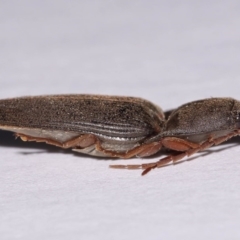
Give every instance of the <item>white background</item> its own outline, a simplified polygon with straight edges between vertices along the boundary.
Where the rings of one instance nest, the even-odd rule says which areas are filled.
[[[177,107],[184,103],[202,98],[227,96],[239,98],[240,84],[240,2],[231,0],[227,1],[171,1],[55,1],[48,0],[36,1],[10,1],[0,0],[0,98],[34,95],[64,93],[87,93],[136,96],[145,98],[159,105],[165,110]],[[102,160],[86,157],[43,144],[25,143],[14,139],[13,134],[0,131],[0,239],[102,239],[106,240],[119,239],[196,239],[240,239],[240,156],[239,138],[195,156],[180,164],[155,170],[145,177],[140,176],[141,171],[114,170],[107,167],[113,160]],[[151,159],[132,159],[128,163],[141,163],[158,160],[161,155]],[[127,162],[118,159],[117,164]]]

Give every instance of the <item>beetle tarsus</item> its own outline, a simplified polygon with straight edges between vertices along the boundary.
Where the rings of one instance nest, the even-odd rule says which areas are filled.
[[[155,168],[156,167],[150,167],[146,169],[142,172],[141,176],[142,175],[143,176],[150,172],[151,170]]]

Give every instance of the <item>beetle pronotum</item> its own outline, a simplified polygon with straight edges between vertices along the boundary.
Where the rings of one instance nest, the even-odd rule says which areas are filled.
[[[98,95],[54,95],[50,96],[25,97],[0,100],[0,129],[12,131],[24,141],[30,141],[43,142],[63,148],[70,148],[75,151],[89,155],[107,157],[130,158],[135,156],[142,157],[150,156],[158,152],[162,147],[177,151],[177,155],[171,155],[161,159],[157,162],[138,165],[111,165],[112,168],[124,168],[131,169],[140,168],[144,169],[143,175],[155,168],[161,167],[172,162],[174,163],[185,157],[210,147],[221,143],[231,138],[240,134],[240,102],[230,98],[212,98],[188,103],[174,110],[166,120],[162,110],[147,100],[131,97],[102,96]]]

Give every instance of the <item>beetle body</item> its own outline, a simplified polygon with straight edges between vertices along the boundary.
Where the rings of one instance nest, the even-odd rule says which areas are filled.
[[[64,148],[71,148],[75,151],[91,155],[98,156],[129,158],[136,156],[144,157],[152,155],[160,150],[162,147],[180,152],[175,155],[171,155],[158,161],[159,162],[139,165],[116,165],[110,166],[116,168],[143,168],[145,174],[153,168],[160,167],[171,162],[175,162],[185,157],[225,141],[234,136],[239,135],[240,119],[239,121],[240,106],[240,102],[230,98],[214,98],[197,101],[186,104],[173,111],[166,120],[162,110],[150,102],[143,99],[130,97],[120,97],[93,95],[55,95],[51,96],[26,97],[0,100],[0,129],[12,131],[24,141],[31,141],[44,142]]]

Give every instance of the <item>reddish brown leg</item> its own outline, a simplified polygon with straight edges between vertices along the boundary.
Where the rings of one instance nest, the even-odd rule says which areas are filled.
[[[69,148],[77,147],[84,148],[90,146],[96,143],[97,140],[96,137],[90,134],[81,135],[75,138],[74,138],[62,143],[51,139],[42,138],[34,137],[26,135],[19,133],[18,134],[17,132],[16,137],[20,137],[23,141],[28,141],[43,142],[48,144],[58,146],[56,147],[66,148],[64,149]]]
[[[186,156],[190,156],[193,154],[211,147],[211,146],[220,144],[221,143],[235,136],[239,135],[239,132],[237,131],[232,133],[231,133],[226,136],[224,136],[214,139],[210,139],[205,142],[198,147],[194,149],[190,149],[183,153],[173,156],[169,156],[165,158],[161,159],[157,162],[154,163],[156,164],[151,164],[149,167],[148,164],[143,164],[142,168],[145,169],[142,173],[142,175],[144,175],[148,173],[150,171],[155,168],[159,168],[171,162],[175,163],[176,162],[180,160]]]
[[[145,157],[150,156],[156,153],[161,149],[162,145],[160,142],[155,142],[139,146],[126,152],[116,152],[107,150],[103,148],[102,147],[100,143],[101,142],[97,142],[96,147],[97,150],[106,154],[107,155],[114,157],[124,158],[127,159],[136,156],[141,157]]]
[[[96,150],[100,152],[105,154],[107,156],[111,157],[130,158],[137,155],[141,157],[148,156],[149,156],[157,152],[161,149],[162,145],[158,142],[140,146],[135,148],[131,150],[126,153],[120,153],[107,150],[102,147],[100,141],[93,135],[89,134],[81,135],[75,138],[74,138],[62,143],[51,139],[29,136],[24,134],[18,133],[16,133],[16,137],[20,137],[23,141],[29,141],[42,142],[59,147],[64,148],[75,148],[75,150],[79,149],[83,149],[89,147],[93,145],[96,145]]]
[[[196,148],[200,145],[198,144],[192,143],[182,139],[171,137],[167,137],[160,143],[159,141],[158,143],[161,147],[162,145],[162,144],[167,148],[180,151],[185,151],[190,149],[194,147]],[[144,168],[142,169],[151,168],[149,167],[155,168],[156,163],[147,163],[149,164],[135,165],[137,164],[129,165],[110,165],[111,168],[128,169],[135,169]],[[162,159],[162,163],[165,165],[169,162],[173,161],[172,156],[170,156]],[[181,156],[182,159],[185,155],[185,154],[186,153],[181,153],[175,156],[177,158],[178,155],[179,158],[181,154],[182,158]],[[153,144],[152,142],[151,144],[140,146],[143,148],[146,146],[149,148],[150,145]],[[145,155],[140,155],[143,156]]]
[[[111,157],[130,158],[137,155],[141,157],[148,156],[149,156],[157,152],[161,149],[162,145],[161,143],[157,142],[144,145],[137,147],[131,150],[126,153],[120,153],[107,150],[102,147],[100,141],[93,135],[89,134],[81,135],[75,138],[74,138],[62,143],[51,139],[29,136],[24,134],[18,133],[16,133],[16,137],[20,137],[23,141],[28,141],[43,142],[52,145],[63,148],[74,148],[75,152],[78,149],[84,149],[93,145],[95,145],[96,150],[103,154],[103,156],[105,155]]]
[[[142,172],[142,176],[146,174],[150,171],[155,168],[159,168],[168,164],[172,162],[174,163],[184,158],[184,157],[193,155],[193,154],[211,147],[211,146],[220,144],[221,143],[228,140],[229,139],[240,134],[240,132],[236,131],[232,133],[231,133],[226,136],[223,136],[215,139],[211,138],[205,142],[200,145],[198,144],[196,148],[191,148],[191,146],[193,147],[192,143],[188,144],[187,143],[187,141],[183,140],[178,141],[181,145],[182,148],[184,144],[184,149],[188,145],[188,150],[185,151],[176,155],[173,155],[163,158],[156,162],[138,165],[111,165],[110,167],[114,168],[129,169],[140,169],[138,168],[146,169]],[[175,150],[177,146],[177,144],[176,143],[174,148]],[[173,139],[174,138],[170,139],[173,140]]]

